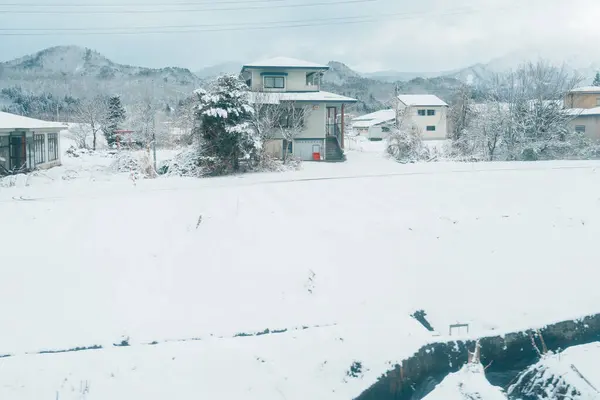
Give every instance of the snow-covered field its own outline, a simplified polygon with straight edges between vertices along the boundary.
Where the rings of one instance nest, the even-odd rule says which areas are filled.
[[[29,186],[0,187],[0,316],[0,354],[14,355],[0,360],[0,399],[186,399],[190,397],[220,399],[347,399],[357,396],[391,366],[435,338],[408,315],[422,308],[440,335],[447,335],[449,323],[469,323],[471,335],[515,330],[598,312],[600,300],[596,251],[600,228],[600,171],[598,162],[569,162],[468,164],[442,163],[403,165],[384,159],[375,143],[368,148],[348,154],[349,162],[337,164],[305,163],[301,171],[208,179],[163,178],[133,181],[125,174],[107,172],[108,161],[96,156],[63,159],[65,165],[30,179]],[[33,354],[42,350],[57,350],[96,345],[103,349],[57,354]],[[347,374],[354,361],[362,364],[359,374]],[[129,337],[129,347],[114,346]],[[258,336],[240,335],[268,331]]]

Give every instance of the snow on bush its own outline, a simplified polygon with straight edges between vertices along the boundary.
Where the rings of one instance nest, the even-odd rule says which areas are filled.
[[[168,175],[190,177],[199,177],[203,175],[202,171],[203,171],[199,161],[199,150],[197,145],[192,145],[185,149],[170,160],[163,162],[158,169],[158,173],[162,175]]]
[[[122,151],[117,153],[115,161],[110,165],[109,169],[114,172],[120,173],[127,172],[132,174],[132,177],[139,178],[152,178],[156,176],[156,172],[154,171],[152,158],[148,152],[142,151],[133,152],[129,151]]]
[[[24,187],[29,185],[29,176],[26,174],[17,174],[13,175],[9,175],[4,177],[0,177],[0,187],[6,187],[4,188],[13,187]]]
[[[421,133],[418,128],[410,121],[411,109],[407,108],[402,112],[398,113],[396,124],[392,129],[386,140],[386,150],[389,155],[397,161],[403,163],[409,163],[430,159],[430,149],[423,144]]]
[[[458,372],[448,375],[431,393],[424,397],[424,400],[506,400],[507,396],[501,388],[491,385],[485,376],[484,366],[478,362],[472,362],[467,364]]]

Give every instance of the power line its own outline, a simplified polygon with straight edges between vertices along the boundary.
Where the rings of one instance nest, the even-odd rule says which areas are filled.
[[[63,28],[0,28],[0,32],[5,31],[29,31],[60,32],[95,31],[102,32],[138,30],[151,30],[156,29],[160,30],[167,29],[185,29],[211,27],[236,26],[258,25],[269,24],[269,25],[276,24],[299,23],[334,21],[338,20],[366,18],[370,16],[349,16],[345,17],[337,17],[294,20],[249,22],[232,23],[222,24],[224,23],[207,24],[181,25],[141,26],[104,27],[96,28],[75,28],[71,27]],[[391,14],[378,15],[381,16],[386,16]]]
[[[0,28],[0,31],[42,31],[46,32],[61,31],[69,32],[74,31],[92,31],[96,32],[121,30],[151,30],[156,29],[160,30],[169,29],[188,29],[195,28],[216,27],[258,25],[269,24],[267,25],[280,24],[322,22],[344,20],[371,18],[381,18],[402,16],[409,17],[415,17],[431,15],[431,12],[425,11],[426,12],[396,13],[391,13],[371,15],[361,15],[337,17],[319,18],[292,20],[276,20],[251,22],[229,23],[225,24],[221,23],[209,24],[177,25],[140,26],[104,27],[94,28],[92,27],[78,28],[69,27],[65,28]],[[461,7],[446,10],[444,13],[472,11],[472,8]]]
[[[86,28],[69,28],[73,29],[81,29],[76,35],[84,36],[95,35],[128,35],[151,34],[171,34],[232,31],[250,31],[323,26],[357,24],[379,22],[386,20],[396,21],[417,19],[423,17],[446,17],[455,15],[470,14],[485,11],[484,9],[455,9],[440,13],[425,12],[408,14],[402,13],[365,16],[337,17],[320,19],[287,21],[232,24],[225,26],[221,24],[215,24],[162,27],[138,27],[132,29],[158,29],[154,30],[125,31],[123,27],[122,30],[109,30],[103,31]],[[12,36],[73,35],[72,30],[66,32],[60,28],[55,30],[48,29],[43,32],[32,32],[8,33],[0,32],[0,36]],[[514,10],[514,7],[503,7],[494,9],[493,11]],[[256,26],[239,26],[253,24]],[[0,30],[5,31],[10,28],[5,28]],[[179,30],[164,30],[170,28]],[[89,29],[91,31],[80,31]]]
[[[215,1],[185,1],[187,2],[164,3],[149,3],[145,4],[137,3],[128,3],[110,4],[102,3],[88,4],[66,3],[43,4],[37,3],[0,3],[0,7],[38,7],[45,8],[62,7],[85,8],[100,8],[123,7],[137,7],[141,6],[148,7],[167,7],[180,6],[203,5],[213,5]],[[283,2],[288,0],[226,0],[224,1],[219,1],[219,4],[240,4],[263,3]]]
[[[231,11],[255,10],[268,9],[291,8],[300,8],[320,6],[374,2],[379,0],[337,0],[335,1],[328,1],[300,4],[281,4],[262,6],[232,7],[224,8],[183,9],[174,9],[152,10],[148,9],[134,10],[45,10],[0,10],[0,15],[5,14],[93,14],[151,14],[158,13],[162,14],[169,13],[196,13],[200,12]]]

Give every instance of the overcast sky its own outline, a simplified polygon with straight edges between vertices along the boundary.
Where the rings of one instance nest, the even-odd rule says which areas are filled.
[[[513,53],[536,49],[553,57],[571,56],[575,54],[600,61],[598,46],[600,42],[600,1],[592,0],[362,0],[212,0],[0,0],[0,34],[33,33],[37,36],[0,36],[0,59],[8,60],[52,46],[73,44],[93,48],[117,62],[151,67],[182,66],[193,70],[227,61],[249,62],[280,55],[320,62],[339,60],[363,72],[391,69],[402,71],[445,71]],[[81,35],[95,29],[154,26],[153,31],[171,30],[168,26],[189,26],[186,30],[208,29],[197,25],[211,25],[212,32],[161,33],[122,35]],[[83,29],[56,36],[56,30],[60,28]],[[357,17],[370,18],[372,22],[356,23]],[[272,27],[276,20],[287,27]],[[220,8],[212,11],[194,11],[208,8]],[[18,13],[41,10],[40,14]],[[158,11],[153,13],[137,13],[141,10]],[[38,29],[54,29],[50,34]],[[255,30],[239,24],[250,24]],[[80,15],[72,11],[87,11]],[[315,25],[288,27],[294,25]]]

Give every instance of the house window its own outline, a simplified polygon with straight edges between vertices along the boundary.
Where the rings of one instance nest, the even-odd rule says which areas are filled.
[[[418,115],[421,116],[425,116],[426,114],[426,110],[418,110]]]
[[[575,126],[575,132],[580,133],[585,133],[586,129],[586,126],[582,125],[579,125]]]
[[[50,133],[52,134],[48,134],[48,161],[53,161],[58,160],[58,134],[56,133]]]
[[[10,168],[9,167],[8,163],[9,161],[10,156],[9,149],[10,149],[9,142],[9,136],[0,136],[0,167],[4,167],[6,169]],[[2,168],[0,168],[0,173],[2,170]]]
[[[435,116],[435,110],[430,109],[428,110],[427,111],[427,116]]]
[[[427,126],[426,129],[427,131],[431,132],[436,131],[436,126]]]
[[[267,89],[284,89],[285,87],[285,77],[281,76],[268,76],[264,77],[264,88]]]
[[[34,161],[35,165],[43,164],[45,161],[45,135],[43,134],[35,134],[34,137]]]
[[[597,97],[597,106],[600,106],[600,97]]]
[[[318,72],[308,72],[310,73],[306,73],[306,85],[309,86],[319,86],[320,82],[320,73]]]
[[[390,132],[390,128],[385,126],[384,126],[380,129],[382,129],[382,132]]]

